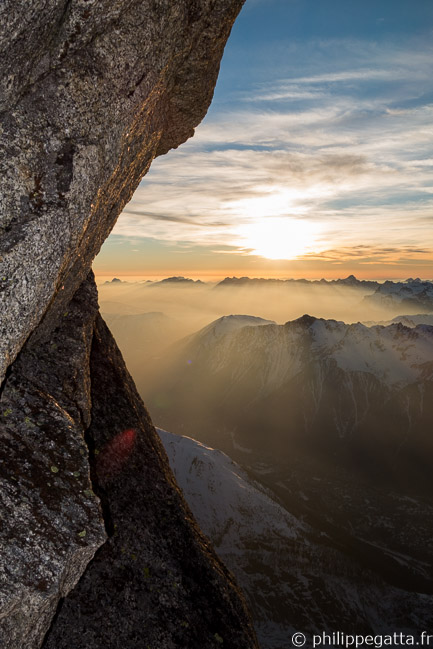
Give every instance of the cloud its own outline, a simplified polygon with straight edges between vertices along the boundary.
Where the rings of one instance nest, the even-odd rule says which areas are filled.
[[[427,248],[419,248],[412,246],[391,247],[360,245],[354,245],[350,247],[344,246],[323,251],[319,256],[312,253],[304,255],[304,259],[308,258],[315,259],[319,258],[323,260],[338,261],[356,260],[361,263],[373,262],[389,262],[394,263],[406,259],[417,259],[420,257],[431,257],[432,250]]]
[[[355,258],[383,260],[423,257],[433,249],[431,226],[433,211],[432,169],[433,165],[433,104],[427,100],[433,93],[433,78],[431,74],[432,46],[406,48],[402,45],[345,42],[339,52],[339,66],[319,65],[314,74],[300,74],[255,85],[247,95],[235,93],[231,101],[214,111],[198,129],[194,138],[179,149],[156,161],[116,225],[115,234],[129,237],[151,237],[180,246],[196,245],[246,253],[242,243],[242,228],[269,217],[305,220],[317,229],[315,253],[332,260]],[[338,52],[338,43],[330,42],[319,47]]]

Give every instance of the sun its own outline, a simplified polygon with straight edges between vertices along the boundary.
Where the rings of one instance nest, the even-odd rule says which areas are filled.
[[[262,186],[256,188],[256,195],[225,203],[223,208],[242,222],[235,228],[235,235],[239,246],[246,254],[255,255],[274,260],[286,260],[295,259],[309,253],[317,252],[319,245],[318,241],[319,229],[318,223],[306,218],[311,208],[309,202],[318,189],[313,187],[308,190],[294,187],[286,188],[275,186]]]
[[[240,226],[239,233],[242,245],[250,253],[274,260],[287,260],[296,258],[313,251],[317,236],[317,229],[310,222],[289,217],[268,217]]]

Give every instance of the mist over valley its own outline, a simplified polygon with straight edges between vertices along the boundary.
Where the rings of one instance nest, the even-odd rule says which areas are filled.
[[[403,282],[363,282],[351,276],[342,280],[314,282],[229,278],[215,285],[174,277],[161,282],[132,283],[116,281],[99,286],[101,309],[120,346],[155,424],[171,432],[163,434],[172,467],[198,520],[244,588],[256,617],[256,627],[263,647],[277,649],[291,628],[335,629],[337,622],[349,633],[355,617],[364,632],[382,632],[395,626],[398,613],[406,602],[405,626],[411,629],[416,619],[426,621],[433,591],[431,469],[433,455],[433,314],[429,307],[433,284],[416,279]],[[263,493],[250,497],[251,514],[234,494],[226,495],[225,473],[229,457],[236,461],[249,486],[239,493]],[[262,523],[252,514],[257,497],[261,501]],[[222,456],[186,438],[193,438],[228,455]],[[308,615],[314,600],[316,608],[314,625]],[[208,507],[203,500],[210,489],[213,502]],[[339,611],[349,605],[346,619]],[[284,527],[275,532],[276,519]],[[211,465],[201,455],[215,458]]]

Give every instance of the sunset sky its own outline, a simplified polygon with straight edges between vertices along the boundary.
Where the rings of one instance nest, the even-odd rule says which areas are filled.
[[[233,275],[329,278],[349,275],[378,278],[433,277],[433,2],[429,0],[247,0],[227,45],[212,107],[192,140],[154,162],[94,264],[98,276],[160,277],[170,275],[210,278]]]

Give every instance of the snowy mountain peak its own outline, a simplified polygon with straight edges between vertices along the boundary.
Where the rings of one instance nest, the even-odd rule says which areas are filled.
[[[197,334],[202,341],[208,337],[215,338],[220,338],[227,334],[248,326],[260,326],[272,324],[276,324],[275,321],[267,320],[259,317],[246,315],[227,315],[229,316],[224,316],[214,321],[208,325]]]
[[[387,386],[410,385],[420,378],[425,362],[433,362],[433,327],[419,324],[412,328],[398,322],[385,326],[379,325],[368,327],[361,323],[347,324],[341,321],[321,319],[306,314],[296,320],[280,325],[262,319],[249,316],[227,316],[219,319],[189,339],[188,358],[196,358],[206,350],[206,363],[209,371],[216,372],[233,366],[233,358],[237,359],[233,372],[240,377],[260,372],[261,392],[267,392],[276,389],[301,371],[306,361],[318,368],[324,364],[332,363],[345,372],[360,372],[372,375]],[[204,357],[200,356],[200,367]],[[257,325],[273,325],[267,327]]]

